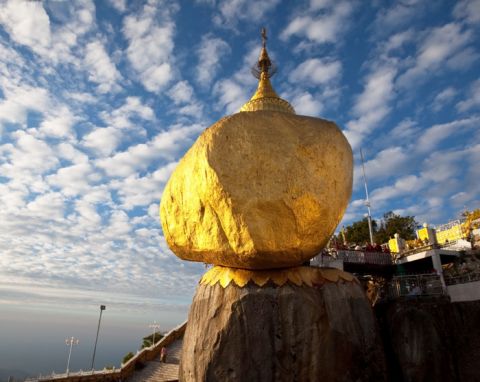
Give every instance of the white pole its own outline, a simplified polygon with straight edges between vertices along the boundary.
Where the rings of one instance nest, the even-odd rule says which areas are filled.
[[[362,149],[360,149],[360,153],[361,157],[363,174],[364,184],[366,195],[366,199],[365,204],[367,208],[368,214],[367,218],[368,222],[369,230],[370,242],[372,246],[373,244],[373,236],[372,223],[370,205],[369,197],[368,192],[367,182],[364,163],[364,159]]]
[[[74,338],[73,336],[69,339],[67,339],[65,340],[66,344],[70,346],[69,350],[69,354],[68,356],[66,372],[66,373],[68,377],[69,371],[69,367],[71,356],[73,344],[78,344],[79,342],[79,340]]]
[[[160,325],[155,322],[157,321],[154,321],[154,323],[149,325],[149,327],[153,329],[153,335],[152,346],[156,345],[155,344],[155,338],[156,330],[160,328]]]

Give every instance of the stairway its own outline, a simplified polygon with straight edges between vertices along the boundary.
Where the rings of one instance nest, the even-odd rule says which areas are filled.
[[[177,340],[167,347],[167,352],[166,363],[162,363],[159,358],[158,358],[147,363],[143,369],[135,372],[133,376],[127,381],[132,382],[161,382],[178,381],[179,365],[183,342],[183,338]]]

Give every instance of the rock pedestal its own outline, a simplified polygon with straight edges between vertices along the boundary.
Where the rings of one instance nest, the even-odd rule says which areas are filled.
[[[224,288],[220,281],[214,284],[203,283],[199,285],[190,310],[184,341],[179,379],[186,382],[213,381],[374,381],[386,380],[385,362],[381,342],[372,310],[361,287],[355,279],[348,281],[339,278],[336,283],[326,280],[320,285],[295,284],[289,281],[280,286],[269,280],[261,287],[250,281],[242,288],[231,282]]]

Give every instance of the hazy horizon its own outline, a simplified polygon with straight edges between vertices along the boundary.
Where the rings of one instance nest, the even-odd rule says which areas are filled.
[[[86,370],[90,369],[99,315],[99,302],[93,297],[90,303],[74,297],[69,301],[59,297],[49,297],[36,302],[28,299],[13,299],[11,294],[9,300],[0,299],[0,382],[11,374],[17,377],[23,377],[23,373],[32,376],[49,374],[53,371],[57,373],[65,373],[68,354],[68,347],[64,340],[73,336],[79,339],[79,344],[73,347],[70,367],[70,371]],[[123,301],[113,293],[110,297],[100,294],[106,309],[103,313],[95,361],[95,369],[101,369],[107,365],[119,367],[123,356],[129,352],[135,353],[141,346],[142,338],[152,333],[148,325],[156,321],[160,326],[160,332],[165,333],[187,319],[189,302],[173,306],[161,302],[161,300],[144,302],[140,297],[131,296],[132,301]],[[4,299],[6,290],[0,283],[0,295]]]

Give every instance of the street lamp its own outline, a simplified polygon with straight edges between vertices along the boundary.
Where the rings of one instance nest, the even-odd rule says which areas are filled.
[[[69,372],[69,368],[72,350],[73,345],[78,345],[79,342],[80,341],[72,336],[71,338],[65,340],[66,345],[70,347],[69,349],[69,353],[67,363],[66,373],[68,377]]]
[[[98,324],[96,337],[94,349],[91,366],[91,370],[94,370],[94,363],[96,351],[97,344],[99,332],[102,315],[102,312],[107,309],[105,305],[100,305],[100,315]]]
[[[153,329],[153,337],[152,346],[155,345],[155,339],[156,329],[157,331],[160,327],[160,325],[156,323],[155,319],[154,322],[154,323],[149,325],[149,327]]]

